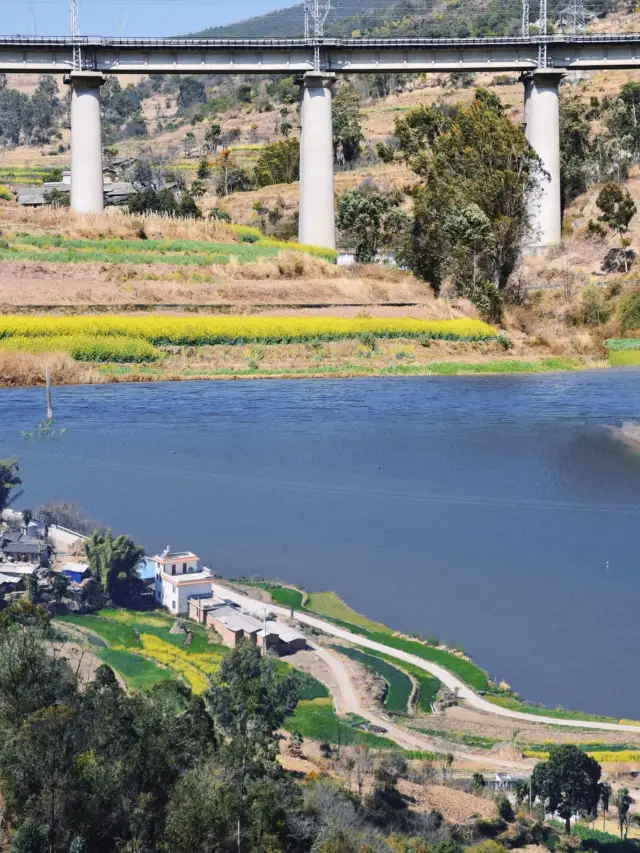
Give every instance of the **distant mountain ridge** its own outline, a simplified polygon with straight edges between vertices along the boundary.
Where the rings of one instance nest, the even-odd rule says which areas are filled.
[[[520,0],[422,0],[365,0],[358,9],[352,0],[338,1],[331,10],[324,29],[327,36],[399,36],[464,37],[515,34],[519,33],[521,10]],[[188,35],[193,38],[291,38],[302,37],[304,32],[304,4],[296,5],[227,25],[209,28]]]

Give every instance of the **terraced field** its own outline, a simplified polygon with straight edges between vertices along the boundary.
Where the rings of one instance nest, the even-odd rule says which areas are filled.
[[[387,691],[384,701],[384,707],[388,712],[407,714],[408,704],[412,691],[412,682],[408,675],[397,667],[375,656],[350,647],[334,646],[337,651],[362,665],[372,672],[384,679],[387,685]]]
[[[94,653],[108,664],[121,673],[130,688],[136,690],[144,689],[159,681],[178,675],[188,682],[195,693],[203,693],[207,686],[208,677],[216,672],[220,662],[227,649],[223,646],[210,643],[205,630],[194,623],[189,625],[194,634],[190,647],[184,647],[185,634],[171,634],[170,630],[175,620],[159,612],[140,613],[131,610],[101,610],[95,615],[68,615],[59,617],[57,621],[75,626],[103,640],[106,645],[94,647]]]

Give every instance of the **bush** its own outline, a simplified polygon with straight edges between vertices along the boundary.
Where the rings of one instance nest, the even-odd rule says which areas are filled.
[[[514,820],[514,815],[513,808],[510,801],[506,795],[498,795],[495,800],[498,813],[501,819],[505,821],[510,822]]]
[[[4,186],[0,186],[0,200],[13,201],[14,197],[13,193],[8,187]]]
[[[624,297],[620,304],[620,316],[621,328],[623,332],[635,329],[640,329],[640,290],[637,290]]]
[[[580,307],[575,319],[580,324],[595,326],[600,325],[607,322],[613,313],[613,308],[606,304],[604,296],[600,288],[593,286],[585,289],[582,295]]]

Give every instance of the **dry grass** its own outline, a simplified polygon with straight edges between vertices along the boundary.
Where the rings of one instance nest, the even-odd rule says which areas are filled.
[[[35,209],[6,204],[0,207],[0,222],[4,228],[10,227],[27,230],[34,234],[51,233],[67,237],[93,239],[111,238],[134,239],[143,237],[155,239],[213,240],[227,242],[238,242],[238,236],[234,230],[223,223],[216,221],[185,219],[153,214],[142,216],[130,214],[118,208],[108,208],[101,214],[78,214],[67,208],[44,207]]]
[[[0,350],[0,386],[11,387],[44,385],[45,370],[48,366],[51,370],[52,382],[57,385],[99,383],[108,381],[99,371],[88,365],[76,362],[72,357],[62,353],[40,354],[25,352],[13,352]]]

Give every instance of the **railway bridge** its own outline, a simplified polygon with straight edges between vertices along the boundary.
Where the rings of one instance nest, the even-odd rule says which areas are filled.
[[[640,33],[611,35],[596,34],[453,39],[404,38],[208,39],[152,39],[136,38],[0,36],[0,73],[60,73],[71,88],[71,148],[72,164],[71,207],[78,212],[100,212],[103,208],[102,154],[100,88],[108,74],[298,74],[301,81],[300,198],[299,241],[305,243],[335,248],[335,219],[331,107],[334,82],[339,74],[368,73],[518,72],[523,84],[525,133],[547,173],[538,197],[530,203],[536,245],[556,244],[561,238],[560,147],[559,135],[559,83],[566,72],[573,71],[640,68]]]

